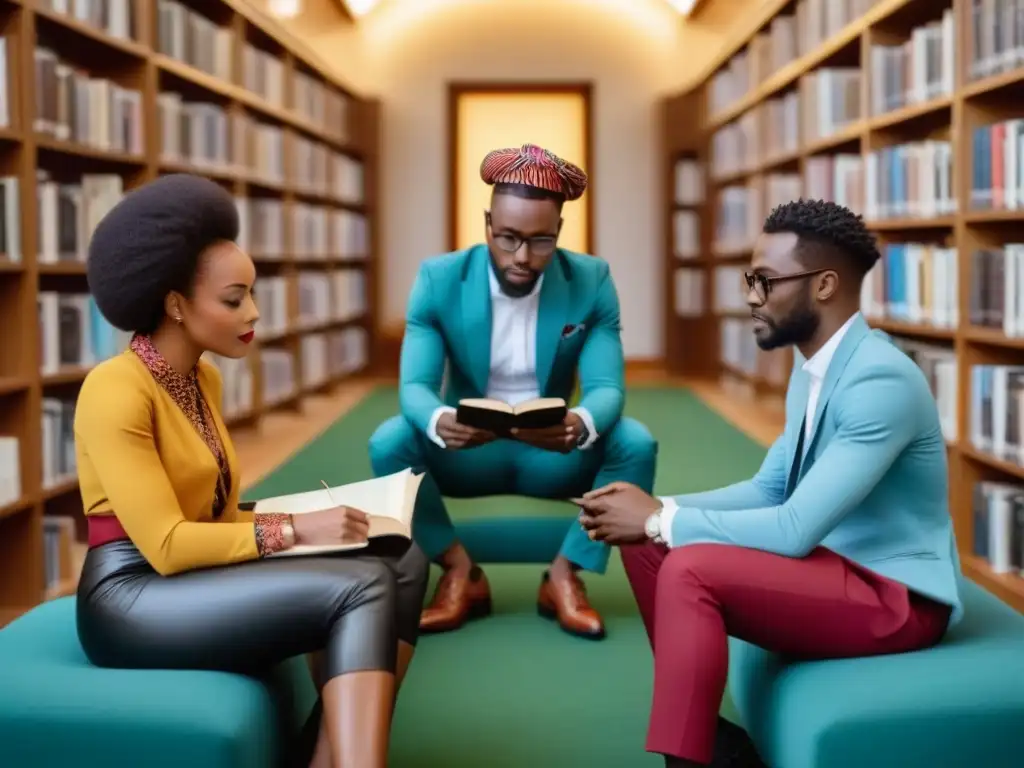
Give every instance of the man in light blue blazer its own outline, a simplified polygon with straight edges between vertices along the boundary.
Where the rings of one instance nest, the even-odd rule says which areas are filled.
[[[557,247],[563,203],[581,197],[588,181],[583,170],[534,145],[490,152],[480,168],[483,180],[494,187],[490,209],[484,213],[486,243],[426,260],[421,267],[410,296],[401,355],[399,392],[401,413],[382,424],[370,439],[369,452],[374,473],[383,475],[411,467],[427,469],[428,479],[420,488],[413,535],[429,557],[445,569],[432,600],[420,618],[423,632],[449,631],[490,610],[491,594],[487,579],[458,539],[442,498],[514,494],[565,499],[621,479],[649,491],[653,490],[657,445],[644,425],[623,416],[624,366],[617,293],[606,261]],[[609,545],[591,540],[577,524],[570,525],[559,554],[539,582],[538,609],[568,632],[593,639],[605,636],[603,620],[589,603],[578,570],[604,573],[609,557]],[[540,397],[562,398],[569,405],[578,382],[580,401],[555,428],[520,430],[504,438],[458,423],[455,406],[464,398],[489,398],[513,405]]]
[[[758,764],[741,732],[716,718],[727,680],[727,634],[784,655],[829,658],[911,651],[935,644],[963,613],[957,585],[960,569],[948,506],[947,455],[936,405],[924,375],[883,333],[871,330],[859,313],[861,282],[880,256],[873,238],[853,212],[832,203],[800,200],[777,207],[766,220],[745,284],[757,345],[766,350],[794,344],[799,352],[787,389],[785,426],[754,478],[724,488],[660,499],[622,482],[595,490],[581,500],[581,523],[595,540],[618,545],[655,654],[655,684],[646,750],[665,755],[667,766]],[[733,763],[722,762],[726,752],[746,754]]]

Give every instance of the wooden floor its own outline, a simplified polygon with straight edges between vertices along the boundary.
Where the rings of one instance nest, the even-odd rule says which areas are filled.
[[[266,417],[258,431],[240,431],[233,436],[243,474],[243,487],[254,484],[294,454],[342,415],[357,404],[375,386],[393,381],[367,379],[343,385],[329,396],[308,400],[303,413],[276,413]],[[711,408],[736,427],[758,442],[768,446],[780,432],[782,427],[782,411],[755,406],[751,398],[742,391],[711,382],[690,381],[670,377],[660,371],[645,371],[630,374],[627,379],[632,386],[686,385]]]

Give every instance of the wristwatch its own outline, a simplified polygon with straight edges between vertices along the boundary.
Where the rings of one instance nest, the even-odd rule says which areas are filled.
[[[649,539],[658,544],[664,544],[665,541],[662,535],[660,509],[650,515],[646,520],[644,527],[645,533]]]
[[[584,424],[581,419],[580,428],[580,435],[576,441],[576,445],[578,448],[583,446],[589,437],[589,430],[585,423]]]

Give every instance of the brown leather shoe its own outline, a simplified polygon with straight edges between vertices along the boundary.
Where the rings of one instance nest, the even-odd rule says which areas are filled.
[[[442,632],[456,630],[469,620],[486,616],[492,612],[492,602],[488,580],[480,567],[473,565],[468,578],[457,577],[451,569],[444,573],[438,583],[430,605],[421,612],[420,632]]]
[[[550,571],[545,571],[539,591],[537,605],[539,613],[544,617],[557,620],[561,628],[568,633],[589,639],[603,639],[605,635],[605,628],[599,614],[591,606],[587,597],[585,585],[575,573],[571,573],[567,576],[552,577]]]

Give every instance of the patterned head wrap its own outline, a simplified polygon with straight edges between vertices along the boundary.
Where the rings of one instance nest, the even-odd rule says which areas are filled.
[[[482,163],[480,171],[482,180],[489,185],[500,183],[524,184],[564,195],[568,201],[578,200],[583,194],[588,184],[588,177],[582,169],[535,145],[526,144],[521,147],[495,150],[487,154]]]

